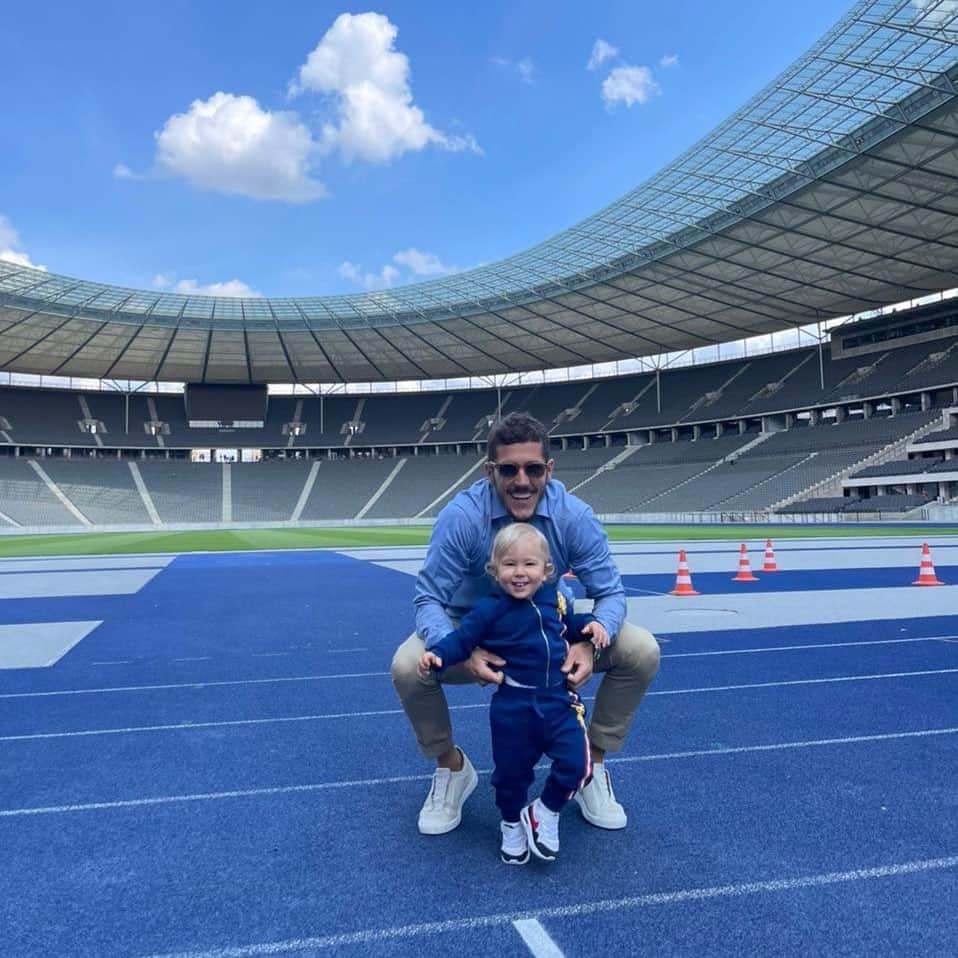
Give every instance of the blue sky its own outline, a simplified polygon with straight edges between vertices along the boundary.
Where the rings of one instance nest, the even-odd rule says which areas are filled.
[[[223,5],[201,0],[148,4],[92,2],[19,4],[5,11],[0,45],[8,94],[0,115],[0,256],[82,278],[140,288],[278,296],[344,293],[416,281],[503,258],[562,230],[639,184],[717,125],[814,43],[848,8],[846,0],[699,2],[487,2],[482,4],[385,2],[367,6],[277,0]]]

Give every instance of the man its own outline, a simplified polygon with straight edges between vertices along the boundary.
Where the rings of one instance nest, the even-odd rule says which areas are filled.
[[[600,828],[617,829],[627,826],[627,814],[615,798],[604,762],[605,753],[619,751],[640,701],[659,668],[659,645],[648,631],[626,622],[625,592],[609,550],[606,534],[589,506],[551,478],[555,462],[548,457],[548,433],[542,423],[526,413],[511,413],[492,427],[488,438],[485,477],[455,496],[437,517],[426,558],[416,583],[416,632],[399,647],[392,662],[392,680],[424,755],[436,759],[437,769],[417,823],[422,834],[443,834],[459,826],[462,806],[477,785],[477,772],[455,743],[442,683],[501,682],[503,658],[477,647],[466,662],[422,680],[416,668],[424,650],[447,634],[457,620],[491,589],[485,569],[496,532],[513,521],[529,522],[545,534],[555,568],[574,572],[594,605],[596,647],[608,636],[612,643],[594,654],[593,643],[573,643],[562,667],[573,689],[585,684],[594,672],[605,673],[596,696],[589,727],[594,778],[575,798],[585,819]]]

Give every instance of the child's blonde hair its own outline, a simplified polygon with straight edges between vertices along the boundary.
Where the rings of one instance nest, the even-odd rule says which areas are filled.
[[[501,529],[494,539],[490,558],[486,565],[486,572],[496,578],[496,570],[506,552],[519,541],[525,538],[534,539],[540,550],[545,563],[547,579],[551,579],[555,571],[550,555],[548,542],[543,534],[535,527],[529,523],[513,522]]]

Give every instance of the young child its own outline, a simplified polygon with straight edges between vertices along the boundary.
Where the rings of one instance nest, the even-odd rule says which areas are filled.
[[[508,864],[525,864],[531,852],[542,860],[553,861],[559,852],[558,825],[560,809],[591,777],[591,760],[583,707],[577,693],[567,687],[566,676],[560,671],[571,641],[593,641],[593,616],[573,614],[555,584],[548,581],[555,575],[545,537],[531,524],[515,522],[503,528],[495,538],[487,569],[502,590],[483,599],[461,620],[459,626],[424,652],[417,667],[422,678],[466,660],[477,645],[506,659],[500,683],[490,705],[496,803],[501,812],[501,859]],[[528,790],[533,781],[535,765],[544,753],[553,763],[541,796],[527,805]]]

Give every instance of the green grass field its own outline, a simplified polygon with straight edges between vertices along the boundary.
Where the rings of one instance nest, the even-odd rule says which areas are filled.
[[[375,527],[162,531],[66,534],[0,537],[0,557],[201,552],[311,548],[345,548],[420,545],[427,544],[430,533],[430,526]],[[748,525],[674,525],[637,524],[607,526],[611,541],[664,541],[739,540],[903,535],[921,537],[932,535],[958,535],[958,526],[938,527],[886,524],[752,526]]]

